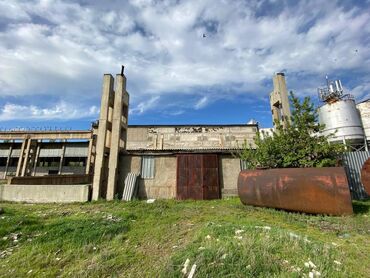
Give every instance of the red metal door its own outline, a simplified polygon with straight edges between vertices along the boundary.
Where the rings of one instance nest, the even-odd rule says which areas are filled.
[[[213,154],[209,154],[211,155],[203,155],[203,163],[202,167],[203,177],[203,199],[207,200],[214,199],[218,199],[221,197],[220,194],[219,177],[218,160],[218,156]]]
[[[193,199],[197,200],[208,199],[215,199],[220,198],[220,193],[218,171],[218,159],[217,155],[212,155],[189,154],[185,155],[177,155],[177,198],[182,200],[187,199]]]

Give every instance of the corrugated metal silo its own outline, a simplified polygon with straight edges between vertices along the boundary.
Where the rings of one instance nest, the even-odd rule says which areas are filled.
[[[366,138],[369,144],[370,142],[370,99],[369,99],[357,104],[357,109],[358,109],[360,113],[363,126]]]
[[[319,123],[325,125],[325,128],[323,132],[324,135],[331,135],[329,141],[334,142],[342,142],[346,145],[351,147],[351,150],[361,150],[365,147],[366,150],[364,129],[362,123],[360,113],[356,106],[355,100],[350,94],[343,95],[343,88],[339,79],[334,82],[327,79],[327,86],[323,88],[318,88],[319,98],[325,103],[320,107],[318,109],[319,119]]]
[[[319,116],[319,120],[320,124],[324,124],[325,128],[323,132],[324,135],[334,134],[330,139],[331,142],[338,141],[342,141],[344,140],[353,142],[356,141],[363,141],[365,136],[361,120],[360,115],[356,107],[355,101],[352,99],[342,99],[335,102],[325,104],[318,109]]]

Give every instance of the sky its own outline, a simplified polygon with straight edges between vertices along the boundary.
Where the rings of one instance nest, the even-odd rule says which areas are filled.
[[[370,0],[356,1],[314,1],[291,1],[187,0],[143,0],[113,1],[83,0],[78,1],[58,0],[22,1],[0,0],[0,129],[20,128],[33,129],[89,129],[93,120],[98,120],[103,73],[117,74],[124,64],[130,98],[129,124],[243,124],[254,118],[263,127],[270,127],[272,123],[268,96],[272,89],[272,76],[278,72],[285,72],[287,87],[300,97],[309,96],[318,105],[317,88],[325,85],[325,75],[332,79],[341,79],[346,92],[354,95],[358,102],[370,97]]]

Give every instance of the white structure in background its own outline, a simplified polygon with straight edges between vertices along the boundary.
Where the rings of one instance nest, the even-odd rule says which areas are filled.
[[[263,139],[267,137],[271,137],[273,136],[274,128],[261,128],[260,127],[259,132],[261,139]]]
[[[356,107],[354,97],[348,94],[343,94],[343,88],[340,80],[330,81],[327,78],[327,86],[323,88],[319,88],[318,91],[320,100],[324,102],[322,106],[318,108],[319,120],[320,124],[324,124],[325,128],[323,132],[324,135],[333,135],[330,139],[331,142],[341,142],[347,146],[348,150],[356,151],[367,150],[366,140],[360,114]]]
[[[363,126],[368,148],[369,148],[370,144],[370,98],[368,99],[363,101],[357,104],[357,108],[360,113],[361,118]]]

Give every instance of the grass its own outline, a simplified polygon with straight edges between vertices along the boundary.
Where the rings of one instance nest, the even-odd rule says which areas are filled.
[[[0,216],[0,277],[186,277],[182,272],[185,261],[189,260],[188,274],[192,265],[196,264],[195,277],[308,277],[309,272],[319,271],[323,277],[370,277],[370,202],[354,202],[355,215],[344,217],[315,216],[268,209],[243,206],[237,198],[230,199],[213,201],[186,201],[162,200],[149,205],[144,201],[136,201],[128,203],[117,202],[97,202],[81,204],[53,204],[41,205],[0,203],[4,211]]]

